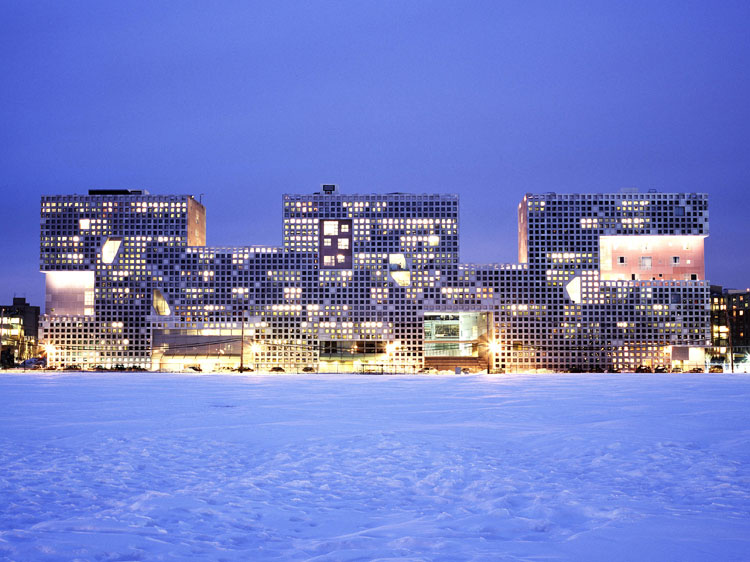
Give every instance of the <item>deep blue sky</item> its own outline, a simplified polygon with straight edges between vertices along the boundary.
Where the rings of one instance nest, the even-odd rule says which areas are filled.
[[[281,244],[281,193],[310,193],[326,182],[337,182],[345,192],[445,192],[461,194],[462,260],[478,262],[516,261],[516,207],[525,192],[605,192],[627,187],[665,191],[697,191],[710,193],[711,235],[707,243],[708,278],[715,283],[738,287],[750,286],[747,218],[750,201],[750,2],[475,2],[404,1],[274,2],[0,2],[0,185],[2,189],[0,303],[17,294],[43,305],[43,276],[38,273],[38,202],[42,194],[84,193],[90,188],[144,188],[153,193],[201,193],[208,210],[208,244]]]

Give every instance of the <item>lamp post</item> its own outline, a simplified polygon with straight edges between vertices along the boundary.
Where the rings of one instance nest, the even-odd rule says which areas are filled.
[[[499,353],[501,349],[501,345],[498,341],[493,339],[488,342],[488,374],[492,373],[491,372],[491,366],[495,356]]]
[[[487,374],[491,374],[491,363],[492,359],[491,354],[492,356],[491,349],[491,343],[488,338],[487,345]],[[489,333],[488,336],[489,338]]]
[[[257,373],[257,354],[262,350],[262,346],[258,342],[254,342],[251,346],[252,357],[253,359],[254,369]]]
[[[5,309],[4,307],[0,307],[0,353],[2,350],[3,343],[4,323],[4,317]]]
[[[242,321],[241,326],[241,352],[239,372],[242,373],[244,370],[244,356],[245,334],[244,332],[245,328],[245,314],[243,309]]]
[[[397,340],[392,341],[386,344],[386,352],[391,361],[391,369],[393,372],[395,359],[395,354],[399,347],[401,343]]]
[[[54,354],[56,350],[55,346],[52,344],[45,344],[44,348],[47,354],[47,367],[52,367],[51,363],[54,364]]]
[[[730,372],[734,374],[734,352],[732,336],[732,318],[730,315],[730,300],[727,295],[725,307],[725,311],[727,327],[728,342],[728,346],[730,359]]]
[[[489,375],[492,371],[492,354],[490,350],[490,315],[493,312],[486,312],[484,317],[487,322],[487,326],[485,330],[487,341],[487,374]]]

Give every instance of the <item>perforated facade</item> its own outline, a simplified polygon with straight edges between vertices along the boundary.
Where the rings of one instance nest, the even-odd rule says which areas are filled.
[[[527,195],[519,207],[519,264],[460,265],[458,196],[454,195],[375,194],[345,196],[332,187],[313,195],[283,195],[282,246],[205,247],[205,209],[190,196],[160,196],[139,192],[93,192],[88,195],[45,197],[42,201],[41,270],[47,274],[47,313],[42,320],[43,338],[58,364],[111,367],[117,365],[173,370],[243,368],[267,370],[373,371],[465,368],[501,370],[629,368],[670,363],[686,349],[705,346],[709,337],[708,284],[704,281],[703,240],[708,228],[706,195],[696,194]]]

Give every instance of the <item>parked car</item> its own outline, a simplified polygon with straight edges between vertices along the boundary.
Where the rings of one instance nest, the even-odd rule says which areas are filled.
[[[31,358],[24,361],[20,364],[20,367],[26,369],[40,369],[46,367],[46,358],[42,358],[34,357],[36,358]]]

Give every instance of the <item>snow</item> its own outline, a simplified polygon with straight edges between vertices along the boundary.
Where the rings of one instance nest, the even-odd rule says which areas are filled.
[[[443,376],[281,375],[193,375],[157,373],[90,374],[0,374],[0,560],[313,560],[317,561],[590,560],[750,560],[750,377],[743,375],[660,374]]]

